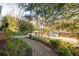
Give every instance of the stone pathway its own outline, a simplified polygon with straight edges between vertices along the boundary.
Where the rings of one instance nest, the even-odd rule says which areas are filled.
[[[27,39],[25,39],[27,43],[31,46],[33,54],[33,56],[57,56],[57,53],[56,55],[55,51],[52,50],[43,44],[37,41],[26,38]]]

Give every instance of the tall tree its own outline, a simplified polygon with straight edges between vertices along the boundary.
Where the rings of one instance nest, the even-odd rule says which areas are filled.
[[[30,11],[30,14],[35,16],[37,19],[41,19],[42,20],[41,23],[42,24],[44,25],[45,22],[48,26],[48,23],[51,23],[48,21],[55,20],[61,20],[59,19],[63,20],[65,19],[66,20],[75,19],[75,18],[79,18],[78,16],[79,14],[79,4],[67,4],[61,3],[63,4],[59,4],[53,3],[55,4],[49,3],[51,4],[47,3],[38,3],[40,4],[34,3],[31,3],[27,4],[22,4],[21,7],[26,11]],[[78,21],[74,20],[75,23],[78,22],[79,20],[78,19],[76,20]]]

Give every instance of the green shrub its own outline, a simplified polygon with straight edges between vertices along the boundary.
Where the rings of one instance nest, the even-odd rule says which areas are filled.
[[[73,47],[69,48],[73,55],[74,56],[79,56],[79,47]]]
[[[14,39],[16,40],[12,40],[8,41],[8,49],[9,55],[28,55],[32,53],[26,53],[28,52],[32,51],[31,50],[30,46],[25,42],[19,39]]]
[[[6,16],[7,18],[8,25],[8,29],[13,32],[19,32],[19,19],[17,18],[15,18],[11,16]]]
[[[51,38],[47,37],[45,37],[45,41],[46,43],[51,44]]]
[[[72,56],[73,55],[70,49],[70,48],[74,47],[72,46],[74,45],[67,42],[63,42],[58,40],[52,40],[52,43],[50,43],[54,45],[58,48],[56,49],[59,55],[68,56]],[[74,49],[74,51],[75,51],[75,50]]]
[[[56,50],[59,50],[57,51],[59,55],[66,56],[72,56],[73,55],[69,49],[70,48],[64,47],[60,47]]]
[[[31,33],[34,29],[33,25],[28,21],[23,20],[19,20],[21,21],[18,23],[20,23],[20,27],[19,28],[21,32],[26,32],[24,31],[29,32]]]
[[[56,46],[54,47],[58,47],[60,45],[61,41],[54,39],[56,40],[50,40],[50,44]]]
[[[57,51],[59,55],[68,56],[79,56],[79,48],[74,46],[75,45],[67,42],[63,42],[61,41],[57,49]]]

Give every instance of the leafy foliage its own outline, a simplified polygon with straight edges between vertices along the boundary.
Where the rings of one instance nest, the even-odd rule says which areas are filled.
[[[79,8],[79,4],[63,4],[65,3],[59,4],[54,3],[56,4],[54,4],[50,3],[52,4],[47,3],[49,4],[43,3],[38,4],[36,3],[31,3],[27,4],[19,4],[19,8],[20,6],[22,10],[23,9],[26,11],[30,11],[30,14],[35,16],[36,18],[36,19],[40,20],[41,19],[42,20],[41,25],[45,26],[51,25],[49,26],[53,28],[52,29],[51,31],[59,31],[60,29],[64,31],[77,32],[79,32],[78,30],[79,28],[78,23],[79,25],[79,19],[78,21],[79,16],[78,18],[79,12],[78,13],[79,9],[78,6]],[[53,23],[51,26],[52,21]],[[60,22],[57,22],[58,21]],[[44,24],[45,22],[45,25]]]
[[[19,20],[16,18],[9,16],[7,16],[7,20],[9,25],[8,28],[10,31],[14,32],[18,32],[19,30]]]
[[[31,50],[28,44],[19,39],[14,39],[16,40],[9,40],[8,43],[8,51],[9,55],[29,55],[31,54],[26,52],[30,51],[28,52],[32,51]]]
[[[0,39],[0,55],[7,56],[9,55],[9,56],[22,56],[22,55],[26,55],[27,56],[27,55],[32,55],[31,47],[25,42],[22,39],[17,39],[17,38],[16,39],[13,39],[8,36],[6,36],[4,35],[4,37],[2,38],[3,42],[1,41],[1,39]],[[2,45],[2,47],[1,47],[1,43],[5,44],[5,45]],[[4,41],[4,38],[5,38],[5,41]],[[6,37],[6,38],[5,37]]]
[[[19,27],[20,31],[32,32],[34,29],[33,25],[28,21],[21,20],[20,23],[20,29]]]

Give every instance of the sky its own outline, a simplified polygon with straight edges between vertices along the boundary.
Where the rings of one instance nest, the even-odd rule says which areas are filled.
[[[23,11],[19,8],[18,8],[17,4],[13,3],[6,3],[4,4],[0,4],[1,5],[2,5],[2,9],[1,16],[4,16],[8,14],[9,15],[11,15],[17,17],[19,16],[20,11]],[[29,14],[29,12],[25,12],[24,14]]]
[[[16,13],[17,16],[20,10],[19,11],[19,7],[18,9],[16,4],[12,4],[8,3],[6,4],[2,4],[2,10],[1,15],[4,16],[7,14],[15,15],[14,14]]]

